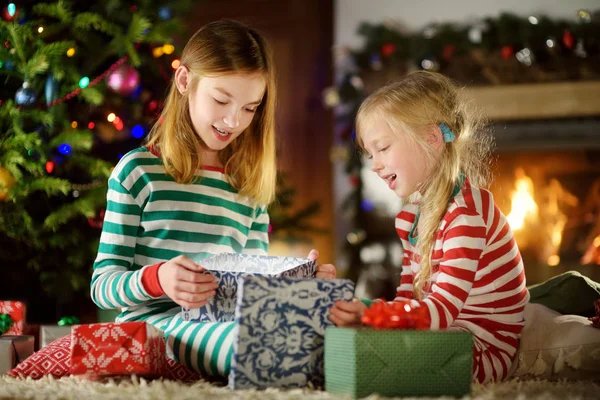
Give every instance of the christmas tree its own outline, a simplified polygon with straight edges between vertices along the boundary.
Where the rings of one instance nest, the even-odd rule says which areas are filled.
[[[190,33],[182,31],[183,23],[176,18],[191,7],[191,1],[143,1],[131,2],[111,0],[102,2],[62,1],[41,4],[31,1],[7,4],[3,7],[0,31],[5,42],[0,48],[0,74],[4,79],[0,99],[0,274],[10,278],[12,284],[0,289],[2,298],[20,299],[30,303],[30,321],[55,320],[68,314],[79,314],[78,304],[82,299],[91,306],[88,296],[92,268],[103,223],[108,178],[113,167],[126,152],[143,144],[143,140],[158,117],[167,88],[179,61],[173,40],[180,37],[182,45]],[[294,208],[294,190],[280,176],[276,201],[271,206],[271,238],[289,241],[308,240],[305,232],[321,232],[305,221],[319,212],[319,205],[314,203],[299,209]]]
[[[106,198],[107,178],[120,156],[139,145],[156,119],[173,70],[178,65],[177,50],[172,42],[175,37],[183,37],[182,23],[175,18],[190,7],[191,1],[129,1],[110,0],[94,2],[82,1],[40,3],[27,0],[4,5],[0,30],[3,44],[0,48],[0,74],[4,80],[0,95],[0,260],[3,276],[12,276],[13,281],[36,279],[42,291],[59,304],[72,303],[76,297],[87,295],[93,261],[96,255]],[[30,282],[31,290],[36,290],[36,282]]]

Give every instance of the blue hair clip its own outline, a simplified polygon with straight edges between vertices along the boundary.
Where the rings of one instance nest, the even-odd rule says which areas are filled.
[[[443,136],[444,142],[449,143],[449,142],[453,142],[455,140],[455,136],[454,134],[448,126],[444,123],[440,123],[439,126],[441,130]]]

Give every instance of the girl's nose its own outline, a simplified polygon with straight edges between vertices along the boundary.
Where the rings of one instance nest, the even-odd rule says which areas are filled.
[[[238,127],[240,122],[239,119],[239,112],[235,110],[233,110],[226,116],[225,116],[223,120],[226,125],[230,128],[236,128]]]
[[[376,172],[382,169],[383,168],[383,164],[378,160],[374,158],[372,161],[372,163],[371,167],[372,171]]]

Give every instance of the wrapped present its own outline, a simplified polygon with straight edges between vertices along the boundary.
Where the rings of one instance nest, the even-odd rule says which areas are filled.
[[[2,332],[0,334],[9,335],[22,335],[25,323],[26,315],[26,307],[24,303],[17,301],[10,301],[0,300],[0,323],[4,323],[6,325],[10,325],[10,327]],[[12,320],[12,323],[8,322]]]
[[[314,277],[316,270],[315,261],[302,258],[282,257],[223,253],[198,261],[210,273],[215,276],[219,285],[215,294],[204,307],[197,309],[182,309],[182,319],[186,321],[211,322],[228,322],[234,320],[238,285],[242,278],[248,276],[260,276],[305,278]]]
[[[403,330],[380,330],[369,327],[353,328],[343,328],[331,327],[326,330],[325,343],[325,366],[326,390],[330,393],[360,398],[375,394],[386,397],[441,396],[451,396],[460,397],[469,394],[472,380],[473,340],[471,333],[455,331]]]
[[[57,339],[71,334],[71,326],[81,323],[77,317],[67,316],[62,318],[58,321],[57,325],[41,325],[40,328],[39,341],[40,339],[40,348],[43,348]]]
[[[324,336],[326,327],[333,325],[329,319],[329,310],[336,301],[348,301],[352,299],[354,288],[353,282],[349,280],[335,279],[331,280],[260,277],[246,277],[243,281],[237,301],[233,357],[229,379],[229,386],[234,389],[258,388],[263,389],[270,387],[289,388],[305,387],[310,383],[315,387],[322,387],[324,383]]]
[[[40,348],[43,348],[49,344],[57,339],[71,334],[71,326],[46,325],[40,325]]]
[[[34,353],[34,340],[33,336],[15,335],[4,335],[0,337],[0,375],[3,375],[18,365],[19,363],[27,358]]]
[[[151,376],[162,375],[165,369],[166,356],[164,335],[160,330],[144,322],[126,322],[124,323],[104,323],[84,325],[76,325],[72,327],[71,364],[71,375],[81,375],[106,376],[132,374]]]

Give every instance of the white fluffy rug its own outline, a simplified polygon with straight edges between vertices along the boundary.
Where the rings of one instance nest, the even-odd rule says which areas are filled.
[[[248,399],[264,400],[287,399],[332,400],[344,398],[331,395],[326,392],[310,390],[290,390],[286,391],[273,389],[262,391],[233,391],[225,387],[221,387],[202,381],[191,385],[159,380],[149,381],[135,378],[119,381],[93,382],[71,377],[55,380],[49,377],[37,381],[29,380],[21,380],[0,376],[0,399],[42,399],[46,400],[63,399],[104,400],[118,399],[163,400],[167,399],[182,400],[205,400]],[[506,382],[482,386],[474,383],[471,395],[463,399],[489,400],[493,399],[520,400],[531,399],[542,400],[575,399],[600,399],[600,384],[586,381],[574,382],[560,381],[556,382],[542,381],[522,381],[516,379]],[[373,395],[368,398],[370,400],[381,399],[381,397]],[[452,398],[444,397],[437,400]],[[417,398],[421,400],[428,398]]]

